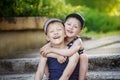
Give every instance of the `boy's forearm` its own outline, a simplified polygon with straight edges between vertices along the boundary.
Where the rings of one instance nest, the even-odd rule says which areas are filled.
[[[42,80],[43,76],[43,73],[42,73],[38,71],[37,71],[35,76],[35,80]]]
[[[47,57],[58,58],[60,55],[54,53],[50,53],[46,55]]]
[[[72,56],[76,51],[77,53],[76,49],[72,48],[74,49],[70,48],[72,49],[57,49],[53,48],[52,51],[54,53],[64,56],[68,56],[68,57]]]
[[[46,64],[47,58],[41,56],[40,62],[39,62],[36,74],[35,76],[35,80],[42,80],[44,73]]]
[[[82,41],[80,40],[76,40],[73,44],[69,49],[67,48],[63,49],[59,49],[51,48],[51,52],[56,53],[63,56],[68,56],[69,57],[73,55],[75,53],[80,49],[82,45]]]
[[[79,80],[85,80],[86,79],[86,75],[88,70],[88,58],[86,54],[84,53],[85,54],[81,54],[80,57],[80,62],[79,75]]]
[[[68,54],[69,50],[70,49],[56,49],[54,47],[52,51],[57,54],[64,56],[68,56],[69,52]]]
[[[40,70],[40,65],[39,63],[37,71],[35,75],[35,80],[42,80],[43,76],[44,72],[43,74],[43,71]]]

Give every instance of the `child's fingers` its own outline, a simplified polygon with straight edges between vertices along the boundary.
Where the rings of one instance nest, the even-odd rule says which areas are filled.
[[[40,53],[43,52],[43,48],[40,48]]]
[[[43,52],[43,56],[46,56],[44,50]]]
[[[65,57],[63,60],[63,64],[66,60],[66,59]]]
[[[44,50],[43,52],[42,50],[41,55],[45,57],[46,56]]]
[[[61,64],[63,62],[60,60],[57,61]]]
[[[58,59],[58,61],[61,65],[63,62],[63,60],[62,59]]]
[[[65,58],[61,58],[60,62],[61,64],[65,62],[67,60]]]
[[[44,52],[42,51],[40,54],[43,56]]]

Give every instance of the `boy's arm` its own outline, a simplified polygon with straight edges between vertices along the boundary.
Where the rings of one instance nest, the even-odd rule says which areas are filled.
[[[48,43],[40,49],[40,55],[47,57],[49,57],[56,58],[59,63],[64,63],[66,61],[66,57],[62,56],[58,54],[52,53],[50,53],[46,55],[44,55],[44,52],[50,49],[51,48],[50,44],[52,44],[50,42]]]
[[[49,73],[48,66],[46,63],[45,70],[45,74],[47,78],[49,77]]]
[[[88,58],[87,54],[81,54],[80,57],[80,61],[79,74],[79,80],[85,80],[86,79],[86,75],[88,70]]]
[[[59,63],[64,63],[66,61],[66,57],[53,53],[50,53],[45,56],[48,57],[56,58]]]
[[[69,58],[69,61],[62,75],[59,80],[69,80],[69,79],[75,68],[78,62],[79,58],[79,54],[77,53],[73,55]]]
[[[42,80],[44,73],[47,60],[47,58],[41,56],[40,61],[38,65],[37,71],[35,76],[35,80]]]
[[[56,53],[60,55],[67,56],[71,56],[75,53],[80,49],[83,49],[83,45],[81,39],[77,39],[69,49],[65,48],[67,49],[58,49],[52,48],[51,47],[50,52]]]

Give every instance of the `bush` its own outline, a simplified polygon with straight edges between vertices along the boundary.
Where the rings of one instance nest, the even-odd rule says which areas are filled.
[[[104,13],[96,12],[94,10],[86,9],[86,11],[84,7],[84,12],[83,10],[84,14],[86,24],[85,25],[87,28],[88,33],[89,31],[102,32],[107,32],[111,31],[120,30],[120,26],[119,19],[115,16],[110,16]]]
[[[41,16],[54,17],[59,18],[63,20],[65,19],[65,16],[71,13],[79,13],[85,17],[85,22],[86,24],[85,25],[87,29],[88,27],[87,31],[105,32],[107,32],[113,30],[120,30],[120,26],[119,19],[115,18],[117,17],[107,15],[106,13],[97,12],[96,10],[93,10],[86,7],[77,6],[73,6],[69,4],[67,4],[62,0],[0,0],[0,10],[1,10],[0,14],[2,17],[17,16]]]

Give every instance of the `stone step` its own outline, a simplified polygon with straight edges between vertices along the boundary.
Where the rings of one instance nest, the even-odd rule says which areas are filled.
[[[19,59],[6,59],[0,60],[0,74],[7,74],[20,73],[26,73],[29,72],[27,73],[31,72],[35,72],[37,68],[37,66],[39,62],[40,58],[21,58]]]
[[[89,70],[93,70],[92,71],[94,70],[96,71],[105,70],[117,70],[118,71],[119,70],[120,72],[120,55],[119,54],[117,55],[105,55],[107,56],[103,55],[99,55],[89,56]]]
[[[120,71],[89,71],[87,74],[87,80],[120,80]],[[16,74],[4,75],[0,75],[0,80],[34,80],[35,73],[30,73],[28,74]],[[43,80],[47,80],[45,76],[43,79]]]
[[[40,58],[22,58],[18,59],[6,59],[0,60],[0,74],[7,74],[22,73],[28,73],[35,72],[37,68],[38,63],[40,60]],[[96,70],[96,71],[103,70],[113,70],[117,71],[119,70],[120,72],[120,55],[109,55],[105,56],[93,55],[95,56],[91,55],[93,56],[88,56],[89,58],[89,70],[93,70],[91,71]]]
[[[87,74],[87,80],[120,80],[120,71],[89,71]]]
[[[32,73],[30,74],[16,74],[4,75],[0,75],[0,80],[34,80],[34,78],[35,72],[34,74]]]

